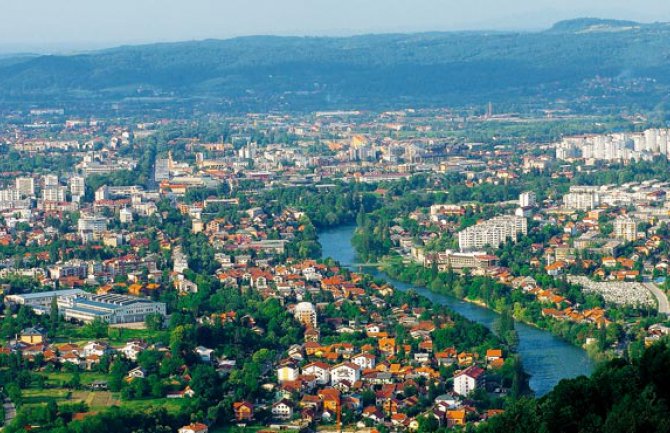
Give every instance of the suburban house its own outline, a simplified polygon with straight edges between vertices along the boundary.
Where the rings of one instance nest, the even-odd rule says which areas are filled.
[[[248,421],[253,419],[254,413],[254,408],[253,404],[247,401],[242,401],[233,403],[233,408],[236,421]]]
[[[454,392],[462,396],[466,396],[479,387],[483,385],[484,381],[484,370],[476,366],[471,366],[463,370],[459,371],[454,374]]]
[[[200,423],[193,423],[186,426],[179,428],[178,433],[208,433],[208,429],[207,425]]]

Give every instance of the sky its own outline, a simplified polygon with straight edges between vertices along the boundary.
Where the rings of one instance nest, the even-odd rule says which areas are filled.
[[[539,30],[549,27],[556,21],[579,17],[617,18],[643,22],[670,21],[670,0],[363,0],[0,0],[0,52],[59,52],[88,50],[127,44],[208,39],[213,38],[221,39],[247,35],[328,35],[337,36],[370,33],[471,30]]]

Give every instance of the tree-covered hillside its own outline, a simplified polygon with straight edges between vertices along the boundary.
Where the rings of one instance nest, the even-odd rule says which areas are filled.
[[[549,394],[538,400],[524,399],[512,404],[505,413],[494,418],[479,429],[478,433],[576,433],[581,432],[602,433],[670,432],[670,422],[668,415],[670,408],[670,349],[666,343],[659,343],[646,350],[641,358],[630,362],[618,359],[601,366],[589,379],[585,377],[561,381]]]
[[[103,100],[142,96],[167,96],[179,98],[211,98],[262,104],[266,107],[287,108],[359,107],[366,108],[417,105],[459,106],[492,102],[515,107],[532,101],[543,104],[561,99],[572,103],[572,107],[628,105],[634,107],[655,108],[666,99],[670,82],[670,24],[640,24],[607,20],[584,19],[560,23],[547,31],[531,33],[477,32],[371,35],[344,38],[259,36],[233,39],[123,47],[81,55],[24,57],[0,62],[0,100],[7,102],[31,100],[36,102],[95,98]]]

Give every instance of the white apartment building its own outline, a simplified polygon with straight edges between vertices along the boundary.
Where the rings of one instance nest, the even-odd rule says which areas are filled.
[[[295,306],[294,313],[295,319],[307,327],[316,328],[317,324],[317,313],[314,305],[309,302],[301,302]]]
[[[637,160],[649,160],[655,155],[669,156],[668,142],[670,133],[669,129],[650,129],[643,132],[629,133],[613,133],[601,135],[588,135],[568,137],[556,144],[556,158],[560,160],[567,160],[579,158],[589,160],[622,161]]]
[[[581,186],[570,186],[570,192],[563,197],[563,203],[565,208],[579,210],[591,210],[598,207],[601,202],[599,193],[597,187]]]
[[[80,198],[85,195],[85,178],[81,176],[74,176],[70,178],[69,186],[70,184],[70,191],[73,197]]]
[[[524,192],[520,194],[519,199],[519,207],[523,208],[532,207],[536,207],[537,205],[537,200],[535,192],[530,191],[528,192]]]
[[[43,189],[43,200],[53,202],[64,202],[66,199],[66,187],[62,186],[50,186]]]
[[[57,175],[45,175],[44,177],[43,175],[44,187],[46,188],[59,186],[59,179]]]
[[[19,193],[20,195],[27,196],[35,196],[35,183],[33,177],[19,177],[15,179],[15,188]]]
[[[613,233],[616,238],[622,239],[629,242],[637,240],[637,227],[638,223],[636,219],[626,216],[616,218],[613,225]]]
[[[527,218],[513,215],[495,217],[484,222],[467,228],[458,233],[459,243],[459,247],[461,251],[468,251],[474,249],[480,249],[487,245],[493,248],[497,248],[509,238],[516,243],[519,233],[527,235]]]
[[[104,232],[107,228],[107,219],[102,216],[85,213],[82,213],[78,221],[78,231],[81,235],[87,233],[99,234]]]
[[[14,189],[6,189],[4,190],[0,190],[0,201],[7,202],[16,201],[20,200],[20,194],[18,190]]]

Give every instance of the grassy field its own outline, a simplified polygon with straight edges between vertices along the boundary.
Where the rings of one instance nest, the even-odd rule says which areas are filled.
[[[177,411],[187,404],[187,399],[152,399],[130,400],[121,400],[119,393],[114,393],[107,391],[92,391],[82,390],[74,391],[63,388],[49,388],[47,389],[27,389],[23,391],[24,404],[29,405],[37,405],[44,404],[53,399],[58,403],[72,402],[70,403],[83,402],[88,406],[90,411],[100,411],[114,405],[136,409],[145,409],[151,407],[164,407],[170,411]]]
[[[73,378],[73,373],[65,372],[51,372],[47,373],[41,373],[39,374],[46,378],[46,383],[51,386],[58,387],[65,383],[67,383]],[[80,378],[81,384],[84,386],[88,385],[98,380],[107,381],[107,375],[102,373],[90,372],[80,372]]]
[[[211,433],[236,433],[240,432],[249,433],[255,433],[260,430],[267,429],[267,426],[253,426],[255,425],[244,427],[239,427],[235,425],[229,425],[227,426],[219,427],[209,431]]]
[[[27,389],[22,391],[23,395],[24,404],[39,404],[48,402],[50,400],[57,400],[55,401],[68,400],[70,397],[71,393],[69,390],[57,388],[58,389],[45,389],[41,390],[33,389]]]
[[[169,399],[165,398],[163,399],[147,399],[135,400],[121,401],[119,405],[127,408],[138,409],[146,409],[150,407],[165,407],[169,411],[177,411],[187,404],[188,399]]]

